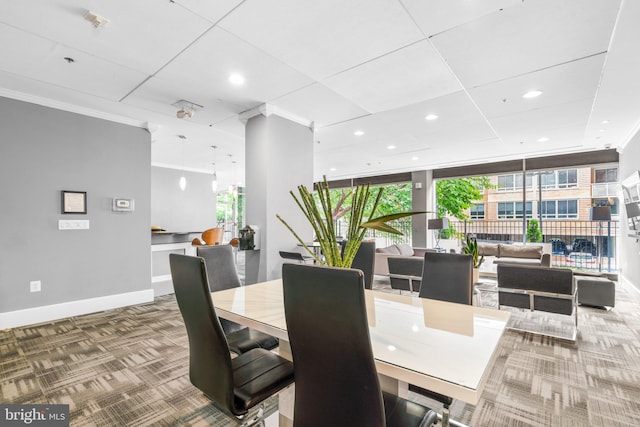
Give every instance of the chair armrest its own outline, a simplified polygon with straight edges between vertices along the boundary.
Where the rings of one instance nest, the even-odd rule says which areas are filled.
[[[551,260],[551,256],[549,253],[545,253],[542,255],[541,262],[541,266],[546,267],[550,267]]]

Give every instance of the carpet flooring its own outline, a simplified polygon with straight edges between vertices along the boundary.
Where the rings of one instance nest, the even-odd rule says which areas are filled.
[[[199,426],[234,426],[237,422],[218,410],[188,380],[188,346],[185,329],[173,295],[165,295],[149,303],[8,330],[0,332],[0,403],[69,404],[71,426],[150,426],[154,425]],[[617,284],[616,307],[610,311],[585,307],[579,307],[579,330],[576,342],[516,331],[506,331],[487,385],[477,406],[455,401],[450,410],[453,418],[472,426],[640,426],[640,303],[637,292]],[[412,392],[409,397],[437,409],[439,405]],[[277,398],[268,400],[268,414],[277,410]],[[375,288],[391,291],[384,282],[376,282]],[[491,304],[491,297],[483,295],[483,305]]]

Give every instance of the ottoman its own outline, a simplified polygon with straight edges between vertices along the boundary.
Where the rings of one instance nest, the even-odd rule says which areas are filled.
[[[574,275],[578,292],[578,303],[580,304],[599,307],[614,307],[615,303],[615,283],[607,278],[603,277],[575,276]]]

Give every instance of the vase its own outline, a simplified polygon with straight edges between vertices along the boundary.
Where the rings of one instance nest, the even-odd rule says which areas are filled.
[[[479,282],[479,268],[473,268],[473,282],[474,284]]]

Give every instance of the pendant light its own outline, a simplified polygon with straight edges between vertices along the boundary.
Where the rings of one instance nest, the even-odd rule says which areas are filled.
[[[185,165],[184,160],[184,146],[186,138],[186,136],[182,135],[178,135],[179,138],[183,140],[182,145],[182,175],[179,180],[179,186],[182,191],[185,191],[187,182],[186,183],[186,178],[184,175],[184,169]]]
[[[213,177],[211,185],[212,185],[212,191],[217,194],[218,185],[218,181],[217,174],[215,168],[216,162],[215,164],[216,159],[215,154],[215,150],[218,146],[210,146],[213,150],[214,154],[214,161],[212,164],[214,167]]]

